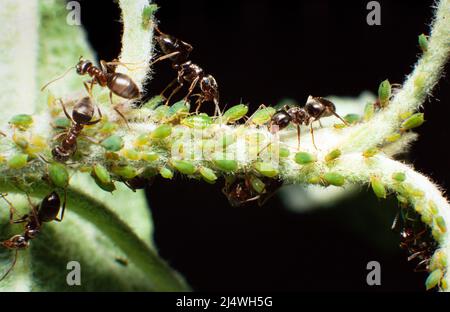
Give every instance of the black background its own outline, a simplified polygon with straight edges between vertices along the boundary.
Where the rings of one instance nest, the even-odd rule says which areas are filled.
[[[162,257],[183,274],[196,290],[240,291],[361,290],[368,291],[423,290],[426,274],[412,272],[414,266],[406,262],[406,254],[398,248],[398,234],[389,230],[397,207],[392,200],[380,202],[369,192],[345,200],[333,208],[305,214],[289,213],[275,197],[263,207],[251,206],[240,208],[230,208],[219,187],[179,178],[174,182],[158,181],[147,191],[155,226],[155,239]],[[162,30],[193,44],[192,60],[214,75],[219,83],[222,104],[234,105],[242,101],[255,109],[262,103],[271,105],[287,96],[303,102],[309,94],[324,96],[331,94],[357,96],[363,89],[376,92],[379,82],[387,78],[392,82],[401,82],[410,71],[418,56],[417,37],[422,32],[427,33],[432,14],[432,1],[380,1],[382,26],[367,26],[367,1],[342,1],[320,0],[298,1],[267,0],[253,1],[161,0],[157,16]],[[447,79],[443,79],[434,91],[433,96],[425,105],[426,122],[418,131],[421,139],[413,145],[408,161],[447,190],[450,182],[447,143],[450,93]],[[120,34],[119,11],[113,1],[81,1],[82,21],[87,30],[91,43],[101,59],[110,60],[118,55],[120,48]],[[149,94],[158,94],[175,75],[167,62],[155,67],[154,79],[148,87]],[[382,285],[370,287],[366,283],[366,263],[372,260],[380,261],[382,271]]]

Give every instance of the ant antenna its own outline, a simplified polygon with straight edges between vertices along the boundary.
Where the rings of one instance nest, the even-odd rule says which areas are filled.
[[[8,269],[0,279],[0,283],[2,281],[7,277],[14,267],[17,261],[18,255],[18,251],[16,248],[15,253],[14,259],[11,265]]]
[[[41,88],[41,91],[44,91],[49,85],[58,80],[62,78],[70,71],[75,68],[75,66],[71,66],[73,67],[68,68],[63,74],[55,78],[46,84]],[[80,58],[81,60],[81,57]]]

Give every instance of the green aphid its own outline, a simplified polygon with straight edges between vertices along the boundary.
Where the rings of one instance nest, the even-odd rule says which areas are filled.
[[[426,289],[427,290],[429,290],[439,285],[441,280],[443,276],[443,272],[441,269],[437,269],[433,271],[432,271],[427,278],[425,283]]]
[[[153,162],[159,159],[159,155],[157,153],[147,152],[143,152],[140,154],[140,158],[145,161],[149,162]]]
[[[379,153],[379,149],[375,147],[374,148],[370,148],[364,151],[363,154],[364,157],[369,158],[374,156]]]
[[[418,36],[418,42],[421,49],[424,53],[428,51],[428,39],[426,35],[422,34]]]
[[[51,181],[56,187],[65,188],[66,188],[69,183],[69,174],[66,168],[63,164],[57,163],[53,163],[48,166],[48,174]]]
[[[433,219],[432,215],[428,210],[424,210],[421,215],[421,221],[426,224],[431,224],[431,223]]]
[[[171,160],[171,163],[173,167],[183,174],[190,175],[194,174],[196,171],[196,166],[191,162],[184,160]]]
[[[322,177],[328,184],[336,186],[343,186],[345,183],[345,177],[342,175],[338,173],[334,172],[326,172]]]
[[[295,154],[295,162],[301,165],[304,165],[312,163],[317,161],[317,159],[315,155],[305,152],[299,152]]]
[[[271,107],[265,107],[261,109],[260,109],[253,114],[250,118],[249,122],[256,125],[260,126],[265,124],[269,122],[276,111],[275,108]]]
[[[267,177],[272,178],[276,177],[279,173],[278,169],[275,168],[271,163],[261,162],[255,162],[253,166],[256,171],[262,175]]]
[[[315,175],[313,176],[308,178],[307,182],[310,184],[314,184],[315,185],[324,183],[323,182],[323,181],[320,176]]]
[[[381,107],[384,107],[388,105],[391,95],[392,90],[391,89],[391,85],[389,81],[388,80],[384,80],[386,81],[381,82],[379,86],[378,92],[378,96]]]
[[[385,186],[381,180],[381,179],[375,176],[371,176],[370,179],[370,181],[372,189],[377,197],[380,198],[385,199],[387,196],[387,192]]]
[[[366,121],[370,120],[373,116],[375,112],[375,107],[373,103],[367,103],[364,110],[364,114],[363,117],[364,121]]]
[[[31,115],[23,114],[19,114],[14,116],[10,119],[9,123],[13,125],[21,130],[25,130],[29,128],[33,123],[33,119]]]
[[[182,100],[175,103],[171,106],[169,108],[166,113],[166,118],[170,120],[173,120],[178,118],[187,116],[189,114],[190,106],[189,102],[187,102],[183,100]]]
[[[200,173],[204,180],[210,183],[214,183],[218,178],[214,171],[212,169],[205,167],[201,167],[199,170]]]
[[[204,113],[200,113],[202,114],[195,115],[185,118],[181,121],[181,124],[194,129],[204,129],[210,126],[213,122],[211,118],[211,117]]]
[[[159,121],[163,120],[168,113],[169,109],[169,106],[163,105],[162,106],[158,106],[154,111],[153,116],[152,114],[153,119]]]
[[[397,182],[404,182],[406,180],[406,176],[404,172],[396,172],[392,174],[392,179]]]
[[[414,114],[410,117],[402,122],[401,126],[401,130],[404,131],[412,129],[420,126],[425,122],[423,113],[417,113],[415,114]]]
[[[431,212],[435,215],[437,215],[439,212],[437,205],[432,201],[429,201],[428,204],[428,206]]]
[[[154,139],[162,139],[166,138],[171,135],[172,131],[172,126],[168,124],[161,124],[163,125],[159,125],[151,134],[151,138]]]
[[[123,178],[127,179],[131,179],[137,176],[138,174],[137,170],[133,167],[128,165],[122,166],[123,165],[112,166],[112,172],[117,175]]]
[[[213,161],[215,165],[219,170],[226,172],[231,172],[236,170],[238,166],[237,162],[235,160],[217,159]]]
[[[442,250],[437,250],[434,254],[430,263],[430,265],[429,269],[432,271],[436,269],[442,268],[446,268],[448,263],[447,261],[447,257],[444,251]]]
[[[101,142],[101,146],[104,147],[107,151],[112,152],[116,152],[122,149],[124,145],[123,139],[120,136],[116,135],[112,135],[105,139]]]
[[[152,109],[153,110],[157,108],[159,106],[163,104],[165,100],[163,96],[159,95],[157,95],[153,97],[144,104],[143,103],[142,108]]]
[[[163,178],[168,179],[172,179],[174,175],[173,170],[169,169],[171,168],[166,167],[162,167],[159,171],[160,174]]]
[[[279,150],[279,157],[284,158],[288,157],[290,154],[290,153],[289,149],[281,147]]]
[[[406,205],[404,206],[408,205],[409,202],[407,198],[402,195],[398,194],[400,195],[397,195],[397,198],[398,202],[402,205]]]
[[[92,171],[91,174],[96,184],[102,189],[107,192],[112,192],[116,190],[115,184],[111,181],[112,182],[106,183],[102,182],[99,178],[95,173],[96,172]]]
[[[250,179],[250,183],[253,189],[254,190],[259,194],[260,194],[264,193],[265,189],[265,184],[262,180],[255,176],[251,176]]]
[[[427,74],[423,72],[419,73],[418,73],[415,80],[414,79],[414,83],[415,89],[416,87],[415,94],[421,92],[425,85],[427,78]]]
[[[445,233],[447,229],[446,228],[446,224],[444,218],[441,216],[439,216],[435,218],[435,221],[437,225],[441,232]]]
[[[240,104],[232,107],[227,110],[222,116],[222,121],[226,123],[232,123],[237,121],[242,118],[247,114],[248,110],[248,106],[244,104]]]
[[[349,124],[354,124],[358,123],[361,119],[361,116],[357,114],[348,114],[343,117],[343,119]]]
[[[330,162],[335,160],[341,156],[341,154],[342,154],[340,149],[334,149],[325,156],[325,160],[326,162]]]
[[[401,137],[401,134],[399,133],[394,133],[386,137],[386,142],[391,143],[398,141]]]
[[[69,128],[71,124],[70,120],[66,118],[62,117],[59,117],[53,120],[53,125],[55,128],[64,129]]]
[[[93,170],[92,172],[98,179],[102,184],[111,184],[112,180],[109,172],[104,166],[100,164],[97,164],[93,166]]]
[[[14,134],[16,135],[13,135],[13,140],[16,145],[20,148],[24,150],[28,148],[29,147],[29,143],[25,137],[18,135]]]
[[[9,159],[7,163],[9,168],[14,169],[20,169],[26,166],[27,164],[28,159],[28,155],[26,154],[20,153],[14,155]]]
[[[117,130],[118,126],[116,123],[110,122],[105,122],[99,130],[100,133],[105,134],[111,134]]]
[[[152,4],[145,6],[142,12],[142,26],[144,29],[148,29],[151,25],[153,17],[155,13],[158,9],[158,6],[155,4]]]

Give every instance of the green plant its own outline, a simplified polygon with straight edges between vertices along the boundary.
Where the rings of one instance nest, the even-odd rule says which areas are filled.
[[[87,289],[187,290],[189,286],[156,255],[149,238],[152,231],[142,192],[134,194],[120,183],[138,176],[150,178],[158,174],[171,180],[175,172],[213,184],[220,176],[254,175],[262,178],[254,184],[255,191],[263,192],[262,179],[282,179],[285,183],[345,187],[354,184],[370,184],[377,197],[384,198],[392,193],[415,209],[430,228],[439,247],[433,258],[430,276],[426,283],[427,288],[438,287],[445,292],[450,278],[447,261],[449,236],[446,226],[450,221],[449,205],[439,189],[427,178],[406,165],[392,159],[393,155],[404,150],[417,137],[411,130],[424,122],[423,115],[417,111],[438,81],[450,53],[448,38],[450,2],[443,0],[437,5],[436,15],[429,38],[419,37],[423,54],[401,88],[394,95],[387,80],[382,83],[379,90],[380,108],[369,103],[362,118],[352,115],[345,117],[350,126],[328,124],[315,130],[316,149],[309,135],[301,136],[301,151],[297,151],[297,131],[285,130],[280,138],[270,133],[264,125],[275,110],[261,110],[244,124],[236,124],[248,111],[243,104],[230,109],[217,119],[204,114],[190,115],[188,103],[180,102],[168,107],[161,104],[158,97],[151,100],[140,109],[132,109],[118,97],[114,99],[121,107],[129,122],[129,129],[110,107],[107,90],[95,88],[94,98],[105,116],[100,123],[86,129],[84,133],[102,143],[80,142],[78,155],[64,167],[70,175],[68,186],[68,211],[63,224],[47,224],[39,240],[33,241],[29,251],[21,251],[19,261],[14,271],[0,286],[4,289],[39,290],[66,289],[64,268],[68,261],[80,258],[90,280],[82,285]],[[36,4],[8,0],[3,2],[0,16],[5,23],[16,25],[16,29],[7,36],[0,38],[0,56],[3,65],[12,75],[2,87],[2,104],[8,103],[9,114],[2,114],[4,136],[0,137],[0,191],[21,194],[25,191],[40,199],[53,189],[65,190],[65,172],[61,167],[54,168],[40,159],[39,154],[50,160],[55,130],[51,125],[63,125],[65,121],[55,99],[76,100],[82,96],[82,78],[70,74],[49,86],[50,93],[40,93],[37,88],[64,71],[81,56],[93,58],[79,27],[68,26],[65,22],[65,8],[56,0],[43,0]],[[120,66],[118,70],[127,74],[141,87],[150,76],[150,62],[152,54],[152,17],[156,7],[145,0],[120,0],[124,28],[120,60],[126,63],[138,64],[133,70]],[[24,20],[25,14],[39,32],[24,36],[25,29],[15,20]],[[8,226],[3,214],[1,236],[22,230]],[[28,209],[21,196],[12,195],[11,200],[24,212]],[[10,263],[11,253],[2,251],[3,267]],[[25,54],[19,61],[13,54],[18,48]],[[127,267],[116,259],[128,259]],[[133,195],[133,207],[129,207],[129,197]],[[38,12],[40,17],[39,29],[37,25]]]

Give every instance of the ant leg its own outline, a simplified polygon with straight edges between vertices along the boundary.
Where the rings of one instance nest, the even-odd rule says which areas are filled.
[[[93,125],[101,121],[103,116],[102,117],[102,113],[98,105],[96,104],[95,103],[99,117],[97,120],[87,122],[86,125]]]
[[[6,137],[7,135],[1,131],[0,130],[0,135]]]
[[[158,62],[159,62],[174,56],[181,53],[178,51],[174,52],[170,53],[159,57],[150,63],[149,66],[151,66]]]
[[[33,217],[34,217],[36,221],[38,226],[40,226],[40,222],[38,217],[38,213],[36,207],[32,202],[30,197],[28,193],[26,193],[27,199],[32,209]]]
[[[18,255],[18,249],[15,249],[15,254],[14,259],[10,267],[0,279],[0,282],[4,280],[7,277],[14,267],[17,261]]]
[[[312,121],[310,124],[310,134],[311,132],[313,146],[314,146],[317,151],[318,149],[315,143],[314,135],[314,131],[312,125]]]
[[[164,94],[165,92],[177,82],[178,78],[175,78],[172,82],[168,84],[164,90],[160,93],[160,96],[164,97],[165,99]]]
[[[184,98],[185,101],[187,101],[189,97],[192,93],[198,82],[200,78],[198,75],[193,81],[190,86],[187,94]]]
[[[73,122],[73,119],[72,118],[67,111],[65,106],[62,100],[60,98],[59,101],[63,109],[63,111],[66,117],[72,122]]]
[[[340,116],[335,112],[332,112],[332,114],[342,121],[346,126],[349,126],[349,123],[346,121]]]
[[[123,114],[117,107],[118,106],[114,106],[112,98],[113,94],[111,90],[109,93],[110,102],[113,107],[113,108],[123,120],[124,120],[126,125],[129,130],[130,128],[130,127],[126,118]]]
[[[101,143],[101,142],[98,141],[93,138],[88,136],[84,134],[80,134],[80,138],[83,138],[94,144],[98,144],[97,145]]]
[[[170,102],[170,99],[182,88],[183,84],[181,83],[179,83],[179,84],[172,92],[166,100],[166,101],[165,105],[168,106]]]
[[[203,103],[204,103],[204,99],[205,98],[201,97],[196,101],[197,106],[196,108],[196,112],[195,110],[196,114],[198,114]],[[214,114],[215,116],[216,114],[216,110]]]
[[[297,148],[298,146],[298,151],[300,151],[300,134],[301,134],[300,130],[300,126],[299,124],[295,125],[297,126],[297,139],[298,143]]]
[[[93,78],[90,82],[90,87],[86,81],[83,81],[84,86],[88,93],[91,98],[93,96],[92,91],[93,87],[95,83],[94,79]]]
[[[64,189],[64,199],[62,208],[60,217],[59,218],[55,218],[55,221],[60,222],[63,220],[64,216],[65,209],[66,207],[67,195],[67,189]]]
[[[7,204],[8,204],[10,212],[10,224],[11,224],[15,223],[13,219],[14,218],[14,214],[16,211],[16,210],[12,203],[6,198],[7,194],[2,194],[4,193],[0,194],[0,195]]]

